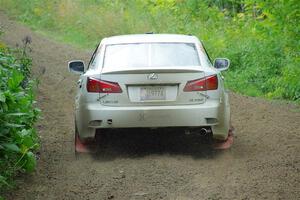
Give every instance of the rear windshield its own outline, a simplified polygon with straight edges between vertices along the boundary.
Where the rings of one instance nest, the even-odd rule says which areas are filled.
[[[157,67],[180,66],[199,66],[200,62],[195,45],[192,43],[136,43],[132,44],[121,44],[107,45],[106,47],[103,67],[108,68],[125,68],[148,67]]]

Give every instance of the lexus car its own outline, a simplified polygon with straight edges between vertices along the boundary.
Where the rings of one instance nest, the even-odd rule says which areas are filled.
[[[82,151],[82,147],[89,141],[93,141],[96,135],[110,130],[140,128],[152,129],[167,128],[180,128],[187,133],[211,134],[213,139],[220,141],[226,141],[230,135],[230,113],[229,98],[225,89],[221,72],[228,69],[230,62],[227,58],[216,58],[212,63],[201,41],[196,36],[173,34],[134,34],[109,37],[102,40],[95,50],[88,64],[80,60],[73,60],[68,63],[69,70],[80,75],[77,85],[78,91],[75,100],[75,146],[77,151]]]

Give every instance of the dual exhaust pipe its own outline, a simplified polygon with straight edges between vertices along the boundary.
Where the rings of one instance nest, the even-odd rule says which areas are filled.
[[[212,131],[205,128],[201,128],[199,132],[199,133],[201,136],[205,136]]]
[[[187,135],[194,134],[198,134],[203,137],[211,133],[212,132],[211,129],[206,128],[202,128],[199,130],[194,130],[192,131],[188,129],[185,130],[185,134]]]

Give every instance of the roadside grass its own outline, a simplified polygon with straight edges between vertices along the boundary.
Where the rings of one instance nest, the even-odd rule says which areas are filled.
[[[37,0],[26,1],[18,0],[0,0],[2,7],[9,15],[26,24],[32,28],[58,40],[71,44],[79,48],[93,49],[102,38],[113,35],[150,32],[161,33],[178,33],[195,35],[202,40],[212,58],[221,57],[228,57],[231,61],[231,67],[229,71],[224,73],[226,80],[226,86],[233,91],[251,96],[260,96],[275,99],[286,99],[300,102],[300,73],[299,54],[300,50],[299,25],[299,3],[295,0],[287,2],[280,1],[275,4],[271,2],[258,2],[254,0],[232,2],[224,0],[222,5],[218,2],[207,0],[203,1],[193,0],[182,1],[178,0],[170,0],[166,1],[158,0],[145,1],[139,0],[129,0],[125,1],[119,0],[112,1],[106,0],[78,0],[74,1],[66,0],[55,1]]]

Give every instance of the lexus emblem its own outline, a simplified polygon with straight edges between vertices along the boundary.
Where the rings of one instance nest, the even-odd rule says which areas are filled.
[[[149,74],[147,77],[149,80],[157,80],[158,79],[158,75],[154,73]]]

